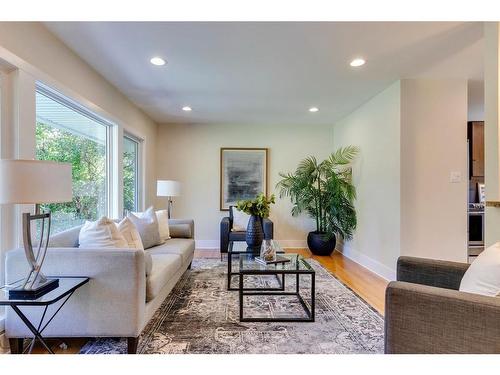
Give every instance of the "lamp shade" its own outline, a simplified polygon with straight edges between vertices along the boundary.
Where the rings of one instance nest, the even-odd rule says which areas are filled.
[[[71,164],[48,161],[0,159],[0,204],[28,204],[57,203],[72,201],[72,169]]]
[[[157,183],[157,196],[168,196],[166,197],[180,196],[181,194],[181,185],[178,181],[168,180],[158,180]]]

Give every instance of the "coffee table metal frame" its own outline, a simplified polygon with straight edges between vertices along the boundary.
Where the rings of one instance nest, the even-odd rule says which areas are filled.
[[[54,353],[42,335],[43,332],[78,288],[87,283],[90,279],[87,277],[61,277],[57,277],[60,281],[60,286],[37,299],[33,300],[28,300],[0,298],[0,306],[10,306],[31,332],[34,335],[30,344],[23,352],[31,353],[34,347],[35,341],[38,340],[50,354]],[[44,307],[41,319],[38,323],[32,323],[26,315],[20,309],[21,306],[35,306]],[[53,314],[45,320],[49,306],[62,300],[62,302]],[[72,279],[73,283],[67,287],[61,284],[62,280]],[[7,286],[3,286],[4,292],[7,295]]]
[[[239,313],[241,322],[315,322],[315,270],[303,259],[298,257],[297,262],[303,262],[305,268],[289,269],[285,268],[281,269],[279,267],[263,269],[244,269],[243,266],[244,257],[240,257],[239,286]],[[244,317],[244,296],[271,296],[269,295],[285,296],[293,295],[297,297],[307,316],[304,318],[270,318]],[[281,275],[283,282],[282,284],[283,288],[278,290],[271,290],[267,288],[244,288],[244,278],[248,275]],[[311,301],[309,307],[300,292],[300,279],[301,275],[309,275],[311,278]],[[296,286],[295,291],[286,291],[284,287],[284,281],[287,275],[296,275]]]
[[[233,255],[238,255],[242,254],[246,255],[259,256],[260,254],[260,247],[255,248],[251,248],[247,247],[245,251],[233,251],[233,246],[235,242],[243,243],[243,241],[230,241],[229,243],[227,257],[227,263],[228,267],[227,272],[227,291],[238,291],[240,287],[233,287],[231,286],[233,276],[239,275],[239,272],[234,272],[232,268],[232,261]],[[281,275],[281,279],[277,273],[276,276],[280,287],[274,288],[265,288],[255,289],[247,288],[248,291],[254,290],[285,291],[285,279],[284,275]],[[279,249],[276,254],[282,254],[286,253],[283,250]]]

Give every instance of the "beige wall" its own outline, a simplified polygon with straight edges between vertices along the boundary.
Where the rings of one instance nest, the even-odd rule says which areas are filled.
[[[467,260],[467,98],[467,80],[423,80],[403,80],[401,84],[401,254],[462,262]],[[457,172],[461,175],[460,182],[452,183],[450,179],[453,172]]]
[[[52,34],[40,23],[0,22],[0,58],[8,62],[36,81],[40,81],[52,87],[119,125],[119,136],[125,130],[145,140],[144,147],[145,153],[143,163],[146,183],[142,186],[145,190],[144,199],[146,205],[154,203],[156,174],[155,167],[156,153],[155,146],[157,125],[113,86]],[[115,150],[118,154],[121,150],[121,144],[119,149]],[[24,149],[28,149],[32,146],[26,145]],[[33,95],[29,100],[35,100]],[[121,176],[116,176],[119,182]]]
[[[467,80],[424,80],[404,80],[395,83],[334,125],[334,146],[357,144],[361,149],[360,159],[353,167],[354,181],[358,191],[357,207],[358,227],[353,239],[341,248],[345,255],[388,279],[394,278],[397,256],[404,255],[461,261],[466,261],[467,219]],[[450,174],[457,171],[461,176],[459,182],[450,183]]]
[[[352,241],[337,247],[347,256],[389,279],[394,277],[394,263],[400,251],[400,116],[400,82],[398,81],[363,105],[350,115],[335,124],[334,129],[334,143],[335,147],[355,145],[360,147],[360,155],[357,161],[353,166],[353,180],[357,190],[356,208],[358,217],[358,226]]]
[[[158,148],[158,178],[163,179],[172,179],[181,181],[183,185],[182,196],[174,201],[174,216],[195,219],[197,247],[219,248],[219,228],[220,218],[228,214],[219,211],[219,153],[221,147],[269,147],[269,193],[275,192],[274,188],[279,178],[278,172],[293,172],[299,161],[310,155],[324,159],[332,150],[332,135],[330,126],[246,125],[173,124],[164,124],[159,126]],[[291,205],[288,201],[278,199],[276,205],[272,207],[271,219],[275,221],[275,238],[288,246],[305,246],[306,233],[313,229],[313,221],[306,217],[292,218],[290,214]],[[158,198],[158,206],[165,206],[166,202]]]
[[[486,197],[487,201],[500,201],[500,164],[499,133],[500,122],[499,115],[500,97],[499,93],[500,89],[499,82],[500,52],[500,30],[499,23],[495,22],[486,22],[484,31],[485,39],[485,175]],[[485,245],[489,246],[500,240],[500,208],[496,207],[486,207],[485,214]]]

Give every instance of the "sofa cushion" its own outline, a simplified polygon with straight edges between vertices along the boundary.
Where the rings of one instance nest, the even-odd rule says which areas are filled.
[[[49,247],[56,248],[68,248],[75,247],[75,248],[79,247],[79,234],[82,226],[80,225],[55,234],[50,236]],[[36,240],[34,238],[33,243],[36,243]]]
[[[148,302],[155,298],[159,294],[162,289],[181,267],[182,265],[181,257],[176,254],[151,254],[152,262],[153,264],[151,272],[146,279],[146,301]]]
[[[183,263],[187,262],[192,255],[194,251],[195,247],[195,241],[192,239],[188,239],[174,238],[165,242],[164,244],[156,246],[146,251],[151,253],[151,255],[162,254],[175,254],[181,256]]]

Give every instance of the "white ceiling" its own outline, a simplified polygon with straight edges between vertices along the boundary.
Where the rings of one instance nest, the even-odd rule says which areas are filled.
[[[481,82],[483,75],[482,23],[375,22],[283,23],[255,23],[103,22],[68,22],[58,23],[50,22],[45,25],[58,37],[155,120],[160,123],[183,122],[189,123],[276,124],[329,124],[346,115],[397,79],[421,77],[438,78],[465,78]],[[354,69],[349,66],[349,60],[361,55],[368,61],[364,67]],[[169,62],[161,68],[150,64],[149,58],[160,55]],[[307,109],[312,106],[320,107],[319,113],[309,113]],[[190,105],[194,110],[188,113],[181,111],[183,105]]]

